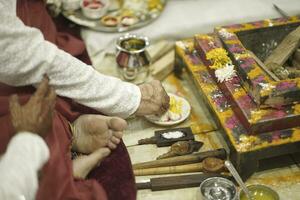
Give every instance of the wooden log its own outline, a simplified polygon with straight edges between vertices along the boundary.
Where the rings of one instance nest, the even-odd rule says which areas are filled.
[[[168,76],[174,69],[175,56],[175,52],[176,51],[172,50],[165,55],[157,61],[150,66],[151,72],[151,74],[153,78],[158,80],[162,80]]]
[[[274,80],[277,81],[281,80],[270,70],[269,69],[266,65],[265,67],[265,65],[253,52],[248,50],[248,52],[254,59],[265,72]]]
[[[300,36],[300,26],[293,31],[289,33],[270,55],[266,58],[265,62],[264,62],[266,66],[270,68],[274,64],[278,64],[276,65],[282,66],[293,53],[299,46]]]
[[[203,160],[208,157],[214,157],[222,159],[226,159],[227,155],[226,150],[222,148],[222,149],[213,150],[204,152],[200,152],[189,155],[180,156],[158,160],[150,161],[141,163],[133,164],[133,169],[142,169],[158,167],[169,166],[183,165],[184,164],[197,163],[201,162]]]
[[[296,69],[300,70],[300,61],[296,60],[295,58],[293,61],[292,59],[292,66]]]
[[[273,63],[268,66],[268,67],[279,79],[284,80],[288,79],[289,75],[289,72],[282,66],[277,64],[277,63]]]
[[[299,48],[295,51],[294,56],[294,58],[293,59],[297,61],[299,64],[300,62],[300,49]]]
[[[151,63],[153,63],[155,62],[168,53],[174,47],[174,43],[166,40],[161,40],[149,46],[146,51],[149,57]]]
[[[300,77],[300,70],[295,67],[286,67],[286,68],[289,73],[289,78],[296,78]]]

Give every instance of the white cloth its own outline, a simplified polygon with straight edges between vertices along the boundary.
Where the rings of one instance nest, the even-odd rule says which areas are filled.
[[[54,88],[57,94],[62,96],[71,98],[80,103],[95,109],[105,114],[123,117],[127,117],[136,111],[140,103],[141,95],[139,88],[135,85],[122,81],[118,79],[100,74],[91,67],[87,65],[63,51],[58,49],[56,46],[49,42],[45,41],[40,31],[36,29],[25,26],[22,22],[16,15],[16,0],[0,0],[0,47],[1,51],[0,58],[0,81],[13,86],[28,85],[40,83],[44,73],[48,75],[50,79],[50,83]]]
[[[9,144],[5,153],[1,158],[0,163],[0,199],[3,200],[34,200],[38,187],[38,170],[48,161],[49,157],[49,150],[47,145],[41,137],[35,134],[27,132],[20,132],[12,138]]]
[[[193,37],[194,34],[201,33],[208,33],[213,32],[214,27],[219,26],[246,22],[278,17],[282,16],[273,8],[273,2],[290,15],[300,14],[300,0],[168,0],[165,9],[156,21],[140,29],[130,31],[130,32],[149,37],[150,43],[160,39],[176,40],[189,37]],[[93,62],[96,66],[102,62],[103,54],[106,52],[114,52],[115,44],[116,39],[126,33],[107,33],[99,32],[87,29],[82,29],[82,35],[88,48],[89,53],[93,58]]]

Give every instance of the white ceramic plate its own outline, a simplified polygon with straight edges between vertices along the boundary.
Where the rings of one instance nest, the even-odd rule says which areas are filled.
[[[182,101],[181,113],[181,117],[177,120],[173,121],[174,120],[168,121],[161,121],[160,118],[154,115],[149,115],[145,116],[146,119],[151,122],[158,125],[165,126],[169,126],[178,124],[182,122],[186,119],[187,119],[190,114],[191,108],[191,107],[188,101],[182,97],[180,97],[174,94],[169,93],[167,94],[171,97],[172,96],[174,97],[176,101]]]

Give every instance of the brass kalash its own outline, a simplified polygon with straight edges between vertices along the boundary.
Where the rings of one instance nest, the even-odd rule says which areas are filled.
[[[214,33],[209,34],[196,35],[192,38],[176,42],[176,72],[185,67],[197,88],[219,125],[223,131],[222,135],[230,149],[230,159],[244,179],[248,178],[258,169],[260,161],[279,156],[300,152],[300,80],[298,72],[300,68],[300,52],[298,48],[300,39],[300,19],[296,17],[290,17],[239,24],[215,28]],[[211,67],[215,62],[207,57],[209,52],[217,52],[221,49],[225,49],[232,64],[234,64],[237,76],[228,81],[218,82],[215,76],[215,70]]]

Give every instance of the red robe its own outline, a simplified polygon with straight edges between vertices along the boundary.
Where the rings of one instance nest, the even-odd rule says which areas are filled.
[[[43,168],[36,199],[41,200],[101,200],[109,199],[112,200],[129,200],[136,199],[136,191],[133,173],[129,156],[123,141],[112,154],[101,163],[100,167],[98,167],[91,172],[88,180],[74,180],[72,173],[72,165],[70,148],[71,140],[71,136],[68,121],[73,122],[76,118],[82,114],[91,113],[98,113],[93,110],[75,103],[68,98],[57,97],[56,110],[53,120],[53,126],[51,131],[45,139],[50,150],[50,159]],[[76,34],[74,35],[76,29],[72,29],[66,28],[66,22],[61,19],[54,23],[48,14],[42,2],[38,0],[19,0],[17,6],[17,11],[18,15],[26,25],[38,28],[44,35],[45,39],[56,44],[60,48],[88,63],[90,62],[87,55],[84,44]],[[32,86],[20,87],[12,87],[4,84],[0,84],[0,125],[1,129],[0,138],[0,153],[4,153],[7,145],[14,132],[10,120],[8,106],[9,96],[15,93],[19,95],[22,103],[25,103],[35,90]]]

